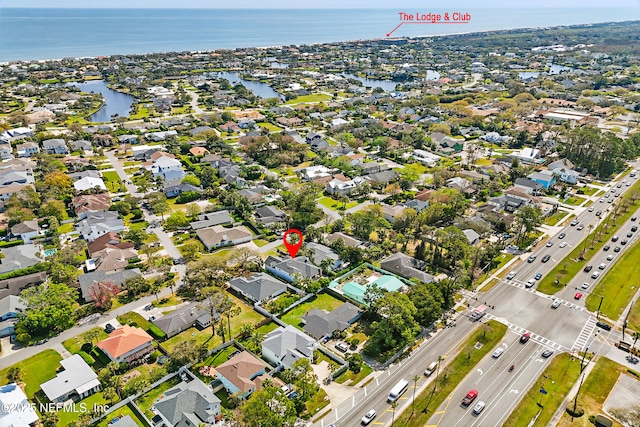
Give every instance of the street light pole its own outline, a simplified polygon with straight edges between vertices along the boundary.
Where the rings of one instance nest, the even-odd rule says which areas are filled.
[[[600,300],[597,310],[597,314],[596,316],[599,321],[599,314],[603,300],[603,296],[599,295],[596,296],[600,296]]]

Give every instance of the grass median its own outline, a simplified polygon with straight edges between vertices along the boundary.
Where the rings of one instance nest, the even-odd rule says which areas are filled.
[[[430,386],[416,397],[415,404],[415,412],[411,411],[413,405],[408,406],[401,415],[397,416],[394,425],[402,427],[424,426],[438,408],[455,389],[462,380],[472,371],[479,361],[489,353],[503,339],[508,327],[496,321],[490,321],[481,326],[457,349],[457,355],[446,368],[442,369],[438,376]],[[479,348],[475,348],[478,342],[484,344]],[[435,392],[433,386],[436,386]]]
[[[634,195],[640,192],[640,181],[637,181],[624,196],[620,197],[617,217],[615,221],[611,218],[607,218],[601,222],[597,228],[587,235],[586,240],[581,242],[541,280],[537,288],[539,292],[551,295],[562,289],[609,240],[609,236],[615,235],[621,226],[627,222],[631,216],[633,216],[638,207],[632,197]],[[626,210],[622,207],[625,203],[629,204]],[[586,252],[582,252],[586,247]]]
[[[593,312],[597,310],[602,299],[602,304],[600,308],[600,313],[612,320],[617,320],[621,315],[637,291],[640,283],[640,265],[638,261],[640,258],[640,244],[636,243],[629,250],[625,251],[621,257],[612,265],[608,266],[607,271],[602,279],[588,295],[585,302],[587,309]]]
[[[542,375],[528,391],[503,425],[503,427],[536,426],[546,426],[573,386],[580,375],[580,361],[567,353],[563,353],[552,359]],[[544,388],[548,394],[542,395],[539,391]],[[529,423],[537,416],[535,423]],[[541,402],[542,407],[538,406]]]

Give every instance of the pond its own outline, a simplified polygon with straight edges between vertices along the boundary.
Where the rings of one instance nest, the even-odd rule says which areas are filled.
[[[103,97],[106,103],[88,119],[93,122],[110,122],[113,117],[128,117],[130,113],[132,105],[136,98],[127,94],[115,91],[107,87],[107,83],[102,80],[95,80],[81,83],[71,83],[82,91],[88,93],[100,93]]]
[[[232,84],[242,83],[247,89],[252,91],[255,96],[258,96],[264,99],[269,98],[281,98],[283,97],[270,86],[264,83],[242,79],[237,72],[218,72],[214,73],[210,73],[209,76],[217,78],[222,78],[228,80]]]

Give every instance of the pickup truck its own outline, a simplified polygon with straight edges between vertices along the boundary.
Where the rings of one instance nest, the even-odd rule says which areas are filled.
[[[478,395],[478,391],[474,389],[471,389],[463,399],[462,401],[462,405],[467,407],[476,399]]]

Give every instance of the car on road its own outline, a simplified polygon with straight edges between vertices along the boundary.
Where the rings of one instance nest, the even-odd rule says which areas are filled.
[[[115,328],[109,323],[107,323],[104,328],[105,332],[109,334],[115,330]]]
[[[578,292],[574,295],[574,299],[578,300],[581,299],[582,295],[582,293]]]
[[[546,349],[541,355],[543,358],[547,358],[551,356],[552,355],[554,351],[550,349]]]
[[[602,211],[597,211],[596,213],[596,217],[597,215],[598,217],[602,215]]]
[[[534,277],[535,280],[540,280],[542,278],[542,274],[541,273],[537,273]]]
[[[570,225],[573,226],[575,226],[579,224],[579,221],[576,219],[574,219],[571,223]]]
[[[484,409],[486,405],[484,401],[479,401],[473,408],[473,414],[477,415],[481,413]]]
[[[530,288],[534,286],[536,281],[535,279],[529,279],[525,285],[526,288]]]
[[[543,263],[545,263],[549,261],[551,257],[548,253],[547,255],[544,256],[541,261]]]
[[[494,358],[498,358],[503,354],[504,350],[504,348],[503,347],[499,347],[492,353],[492,357]]]
[[[520,343],[524,343],[528,342],[531,336],[531,333],[529,332],[525,332],[520,338]]]
[[[607,264],[605,263],[601,263],[598,268],[601,270],[604,270],[606,268]]]
[[[581,224],[575,229],[579,230],[583,230],[584,229],[584,225],[582,224]]]
[[[335,344],[335,348],[340,351],[344,353],[347,352],[348,348],[349,348],[347,344],[342,342],[339,342]]]
[[[637,226],[632,226],[631,231],[632,232],[636,232],[638,228]]]
[[[621,245],[625,245],[627,244],[627,240],[625,239],[621,240],[620,243]]]
[[[585,284],[584,282],[581,286],[582,289],[588,289],[590,285],[590,284],[585,282]]]
[[[560,239],[564,239],[566,237],[566,233],[562,232],[564,233],[560,233],[558,237]]]
[[[619,240],[619,236],[615,235],[614,235],[611,240],[613,241],[611,242],[617,242]]]
[[[596,326],[607,331],[609,331],[611,330],[611,326],[608,324],[600,321],[596,323]]]
[[[617,246],[614,248],[614,252],[620,252],[621,248],[622,247]]]
[[[637,219],[636,215],[635,217],[634,215],[631,219],[631,221],[634,221],[634,223]]]
[[[599,199],[600,204],[601,203],[604,203],[606,201],[604,200],[606,199],[603,198]]]
[[[535,261],[537,257],[535,255],[531,255],[528,259],[527,262],[530,263],[531,263]]]
[[[559,246],[561,248],[563,248],[567,246],[567,243],[566,242],[562,242]]]
[[[603,248],[604,251],[608,251],[610,249],[610,245],[605,245]]]
[[[548,241],[550,242],[547,242],[546,247],[551,247],[553,246],[553,242],[552,241]]]
[[[362,425],[369,425],[377,415],[377,411],[375,409],[371,409],[362,417],[361,422]]]
[[[610,255],[608,256],[607,257],[607,261],[609,261],[613,260],[614,256],[615,255]]]
[[[555,309],[559,307],[561,305],[561,301],[558,299],[554,299],[552,303],[551,308]]]
[[[148,311],[154,308],[155,307],[151,304],[149,304],[145,306],[144,309],[146,311]]]
[[[511,280],[512,279],[516,276],[516,272],[514,271],[513,271],[509,273],[506,277],[507,280]]]
[[[593,212],[594,208],[593,207],[589,207],[588,210],[588,212]]]
[[[467,407],[476,399],[478,395],[478,391],[475,389],[471,389],[466,395],[463,399],[462,401],[462,405]]]
[[[593,266],[592,265],[588,265],[584,267],[583,271],[586,272],[590,272],[592,270]]]
[[[630,232],[626,234],[627,238],[631,238],[633,236],[633,232]]]
[[[595,271],[597,272],[594,272],[591,276],[592,279],[597,279],[601,273],[599,271]]]

